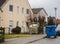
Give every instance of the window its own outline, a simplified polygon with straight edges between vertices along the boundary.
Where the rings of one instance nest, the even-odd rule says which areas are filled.
[[[13,21],[11,19],[9,22],[9,27],[13,27]]]
[[[29,13],[29,9],[28,8],[26,12],[27,12],[28,15]]]
[[[10,5],[9,7],[9,11],[13,12],[13,5]]]
[[[11,31],[13,28],[13,20],[10,20],[9,23],[9,30],[10,28],[9,33],[11,33]]]
[[[17,13],[19,13],[19,6],[17,6]]]
[[[24,13],[24,8],[22,8],[22,13]]]
[[[13,24],[13,20],[11,20],[10,19],[9,24]]]

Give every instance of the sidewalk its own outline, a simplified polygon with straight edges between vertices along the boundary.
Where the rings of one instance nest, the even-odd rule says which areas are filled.
[[[7,39],[6,38],[5,43],[1,43],[4,44],[25,44],[31,41],[38,40],[36,39],[40,39],[46,36],[47,35],[44,35],[40,34],[42,35],[34,35],[30,37],[20,38],[11,39]]]

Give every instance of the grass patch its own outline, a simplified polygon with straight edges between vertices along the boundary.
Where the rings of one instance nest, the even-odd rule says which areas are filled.
[[[15,38],[26,37],[30,37],[32,35],[28,34],[5,34],[5,39],[10,39]]]

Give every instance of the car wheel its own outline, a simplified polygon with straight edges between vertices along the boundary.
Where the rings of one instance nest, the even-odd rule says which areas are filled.
[[[47,38],[50,38],[50,36],[47,36]]]
[[[54,36],[54,38],[57,38],[57,36]]]

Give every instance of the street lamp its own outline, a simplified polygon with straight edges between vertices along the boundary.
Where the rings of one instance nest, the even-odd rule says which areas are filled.
[[[55,23],[56,25],[56,21],[57,13],[57,8],[55,8]]]
[[[56,17],[57,14],[57,8],[55,8],[55,19],[57,16]]]

